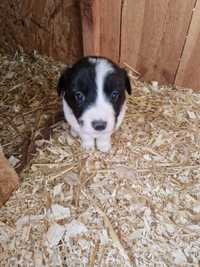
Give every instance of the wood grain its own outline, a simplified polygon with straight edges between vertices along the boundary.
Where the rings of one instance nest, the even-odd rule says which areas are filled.
[[[84,54],[85,56],[92,55],[100,55],[100,1],[98,0],[81,0],[80,5],[81,9],[82,25],[83,47]]]
[[[25,52],[32,53],[34,49],[38,51],[42,54],[48,55],[67,63],[73,63],[74,61],[82,56],[82,44],[81,21],[79,5],[79,0],[63,0],[65,1],[57,0],[44,0],[40,1],[28,0],[0,0],[0,25],[1,23],[0,32],[0,46],[9,52],[16,52],[17,49],[22,48]]]
[[[81,0],[82,27],[83,31],[83,39],[84,55],[98,55],[107,57],[117,62],[119,61],[120,45],[120,40],[121,6],[121,0]]]
[[[172,0],[144,0],[136,1],[128,0],[124,3],[122,18],[122,34],[121,45],[122,49],[120,62],[125,62],[141,73],[145,80],[157,80],[162,83],[174,83],[176,71],[185,41],[185,37],[190,23],[192,12],[195,2],[195,0],[189,0],[185,1],[179,0],[174,1]]]
[[[19,186],[19,182],[20,180],[14,169],[11,167],[8,161],[4,156],[2,152],[0,152],[0,207],[8,200],[14,190]]]
[[[193,15],[185,46],[181,59],[180,63],[175,82],[179,86],[191,88],[200,90],[200,0],[197,0],[196,6]]]
[[[119,62],[120,49],[120,45],[121,23],[121,4],[122,0],[101,0],[100,3],[101,3],[100,10],[100,18],[101,16],[100,23],[100,51],[101,55],[109,58],[116,62]]]

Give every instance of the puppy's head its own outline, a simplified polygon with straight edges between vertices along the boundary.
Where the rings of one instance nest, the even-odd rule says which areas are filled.
[[[77,121],[82,132],[96,136],[97,136],[101,133],[111,133],[114,129],[121,111],[125,102],[125,90],[131,95],[131,88],[128,76],[125,70],[119,67],[114,63],[106,58],[98,57],[84,57],[70,68],[66,69],[60,77],[58,85],[58,92],[63,98],[63,102],[73,114]],[[67,121],[69,116],[65,114]]]

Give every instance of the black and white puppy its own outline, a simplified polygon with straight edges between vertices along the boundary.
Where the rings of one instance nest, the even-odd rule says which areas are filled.
[[[119,128],[125,114],[126,102],[125,90],[127,90],[128,94],[131,94],[131,85],[126,71],[118,66],[107,58],[91,56],[93,57],[84,57],[76,63],[70,68],[65,69],[60,78],[58,84],[58,93],[62,97],[64,114],[65,118],[71,127],[71,132],[73,136],[79,135],[81,139],[82,148],[89,150],[95,148],[95,141],[98,149],[103,152],[108,152],[111,147],[111,136],[113,132]]]

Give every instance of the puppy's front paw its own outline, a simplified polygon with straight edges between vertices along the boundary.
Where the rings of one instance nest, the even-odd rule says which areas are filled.
[[[81,145],[82,148],[87,151],[93,151],[95,149],[94,142],[93,143],[91,142],[82,142]]]
[[[89,137],[91,136],[85,136],[85,135],[81,137],[81,145],[84,150],[89,151],[94,150],[95,148],[95,142],[94,138]]]
[[[106,153],[110,151],[111,150],[111,146],[110,137],[108,140],[104,139],[103,140],[99,139],[99,141],[97,138],[97,146],[98,150],[100,150],[102,152]]]
[[[72,128],[71,127],[70,132],[71,136],[75,138],[78,137],[78,133]]]

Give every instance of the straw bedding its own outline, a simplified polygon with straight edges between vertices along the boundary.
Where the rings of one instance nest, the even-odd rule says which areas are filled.
[[[61,120],[57,121],[54,116],[59,107],[56,97],[55,84],[62,65],[49,59],[38,56],[34,59],[24,56],[22,61],[1,55],[1,68],[5,71],[1,80],[1,115],[3,119],[1,135],[1,146],[15,168],[21,164],[25,167],[21,173],[22,182],[20,187],[0,211],[0,266],[175,266],[199,266],[200,262],[200,133],[199,125],[200,115],[200,95],[192,90],[162,86],[156,83],[148,84],[133,80],[133,96],[129,98],[126,117],[121,128],[113,137],[113,149],[108,155],[99,152],[87,153],[81,150],[79,140],[70,136],[68,124]],[[22,92],[28,88],[32,101],[24,99]],[[24,142],[29,139],[28,149],[22,150]],[[51,118],[51,124],[45,120],[45,114]],[[45,128],[51,137],[41,134]],[[11,115],[17,118],[13,127]],[[24,151],[28,159],[24,162]]]

